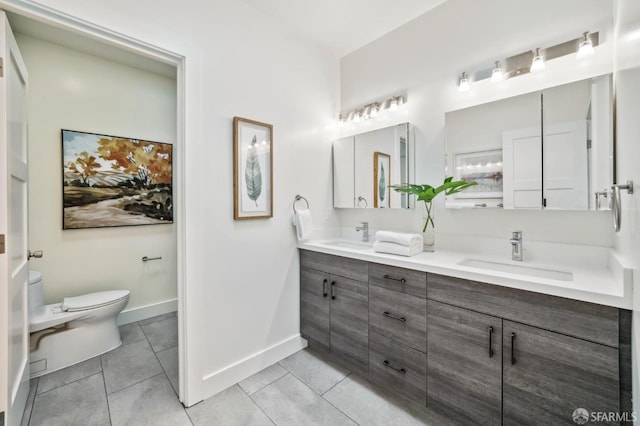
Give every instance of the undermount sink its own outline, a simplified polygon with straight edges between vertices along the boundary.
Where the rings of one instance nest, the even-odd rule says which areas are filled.
[[[334,240],[332,241],[325,241],[324,244],[330,246],[350,249],[355,250],[367,250],[371,248],[370,244],[357,242],[353,241],[339,240]]]
[[[512,263],[506,263],[498,261],[477,259],[471,258],[467,258],[457,263],[462,266],[463,266],[494,271],[510,273],[529,276],[533,277],[550,279],[562,281],[573,281],[573,274],[570,272],[533,266],[524,265],[520,265]]]

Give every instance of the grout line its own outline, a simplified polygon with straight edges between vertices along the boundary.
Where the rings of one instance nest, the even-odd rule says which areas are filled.
[[[251,401],[271,422],[274,426],[278,426],[274,419],[271,418],[252,396],[253,395],[257,394],[259,391],[254,392],[252,395],[247,394],[244,390],[243,388],[238,385],[243,392],[248,396]],[[268,385],[259,390],[260,391],[264,389],[278,381],[291,374],[289,371],[288,373],[277,379]]]
[[[113,424],[111,416],[111,409],[109,401],[109,394],[107,393],[106,384],[106,380],[104,376],[104,368],[102,364],[102,355],[100,355],[100,363],[102,378],[103,386],[105,394],[105,399],[106,397],[108,415],[109,417],[109,422],[111,426]]]
[[[154,375],[141,380],[137,382],[131,384],[125,387],[111,393],[107,394],[107,396],[115,395],[121,392],[141,383],[161,375],[165,375],[164,371]]]
[[[249,396],[258,392],[270,385],[276,381],[282,378],[288,374],[290,374],[290,372],[285,368],[281,366],[280,366],[285,372],[285,374],[281,375],[281,376],[274,379],[268,383],[256,390],[250,394],[240,385],[241,381],[237,383],[244,392]],[[279,363],[277,363],[272,365],[268,367],[255,374],[258,374],[263,371]],[[249,376],[252,377],[254,376]]]
[[[102,370],[98,372],[94,373],[78,379],[68,383],[66,383],[38,394],[36,394],[36,396],[40,395],[44,395],[51,392],[62,388],[63,387],[70,385],[77,382],[81,380],[87,379],[96,375],[101,374],[102,374]]]
[[[351,376],[352,372],[348,372],[346,375],[320,395],[324,397],[324,395],[334,388],[339,384],[344,381],[347,377]]]

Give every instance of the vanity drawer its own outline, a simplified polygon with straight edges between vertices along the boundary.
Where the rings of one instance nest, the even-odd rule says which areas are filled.
[[[305,250],[300,250],[300,267],[324,272],[339,276],[365,282],[368,280],[368,266],[367,262],[349,258]]]
[[[415,401],[424,406],[426,402],[426,354],[398,343],[393,340],[370,331],[369,336],[369,380],[405,398]]]
[[[619,324],[618,309],[602,305],[489,284],[463,279],[429,273],[427,298],[456,306],[553,331],[613,347],[619,347]]]
[[[369,283],[378,286],[404,293],[424,298],[426,297],[426,272],[415,271],[402,268],[385,265],[369,263]]]
[[[383,335],[422,352],[426,352],[426,299],[421,298],[376,286],[369,286],[369,327],[370,331]]]

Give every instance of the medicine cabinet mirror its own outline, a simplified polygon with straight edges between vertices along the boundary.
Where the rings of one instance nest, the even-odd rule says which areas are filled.
[[[608,201],[602,192],[613,184],[613,113],[612,76],[609,74],[451,112],[445,113],[447,174],[459,179],[478,181],[478,185],[446,199],[448,208],[472,208],[491,207],[515,209],[595,210],[608,208]]]
[[[335,140],[333,147],[333,166],[334,208],[413,208],[415,202],[406,194],[400,194],[390,189],[389,185],[415,183],[415,143],[413,126],[409,122]]]

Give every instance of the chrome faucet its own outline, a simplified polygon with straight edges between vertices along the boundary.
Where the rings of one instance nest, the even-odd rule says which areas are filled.
[[[510,242],[512,246],[512,260],[517,261],[523,261],[522,248],[522,231],[514,231],[511,238]]]
[[[361,226],[356,226],[356,231],[363,231],[362,240],[364,242],[369,242],[369,226],[368,222],[361,222]]]

